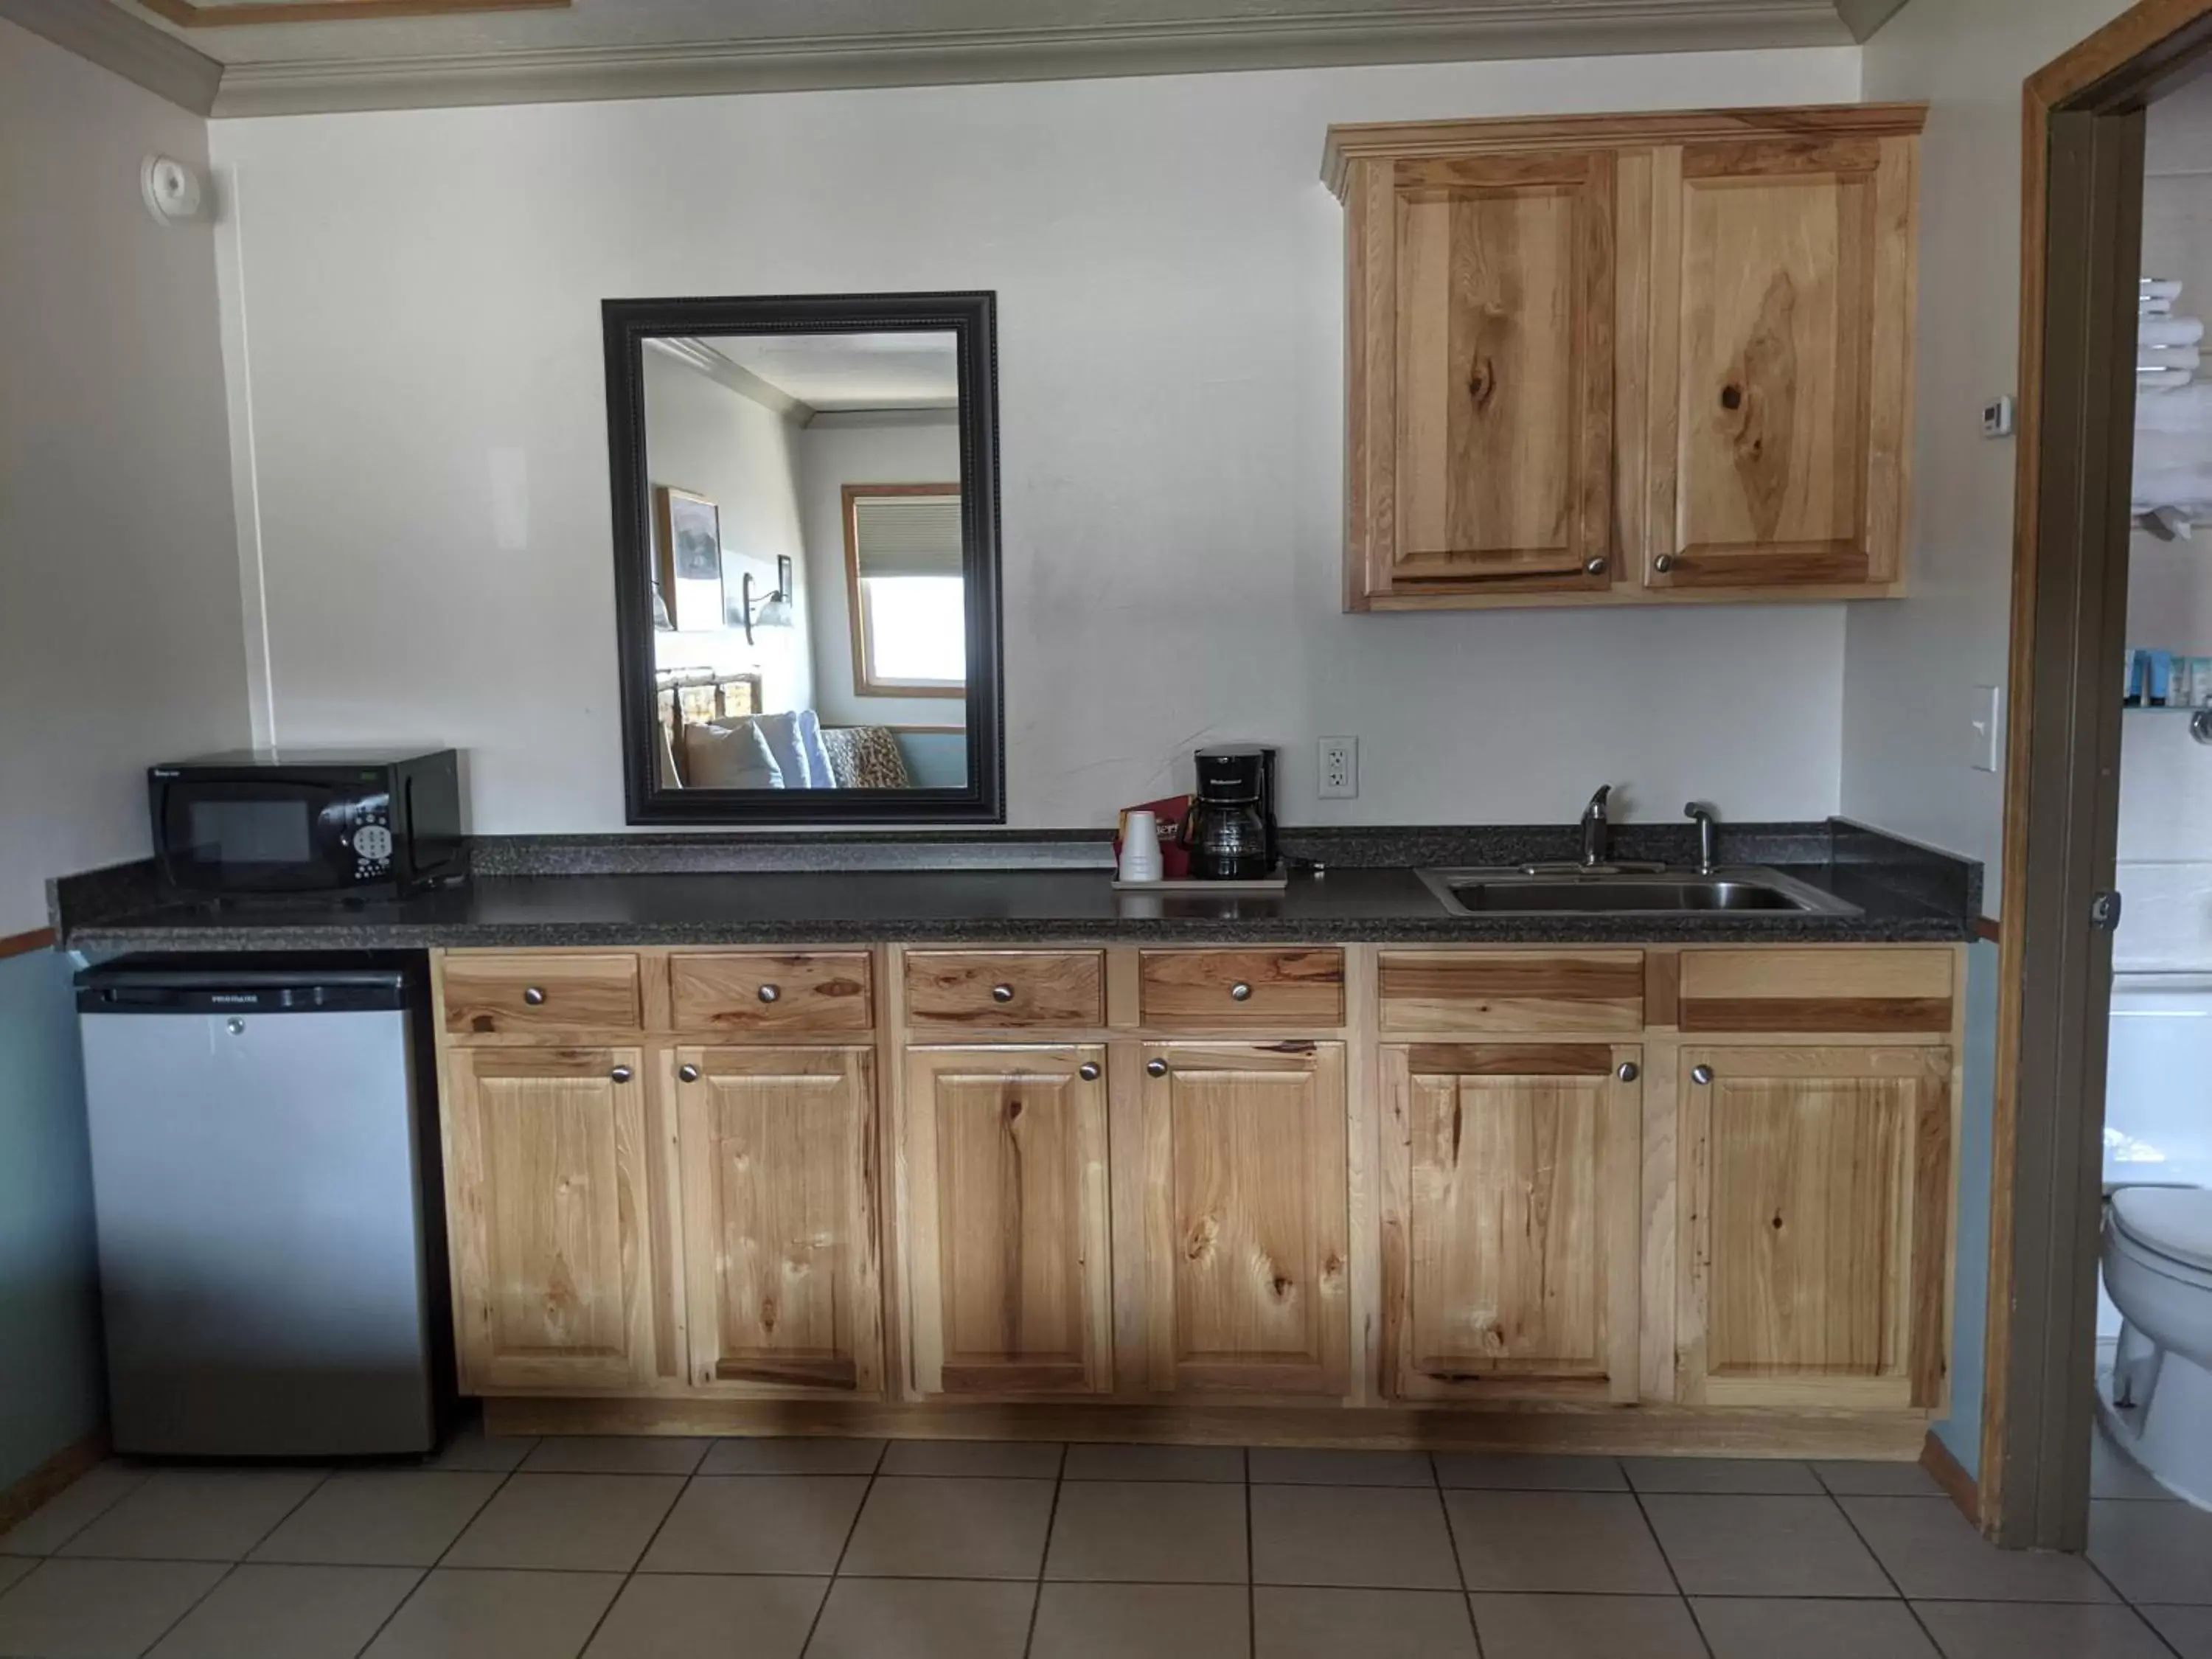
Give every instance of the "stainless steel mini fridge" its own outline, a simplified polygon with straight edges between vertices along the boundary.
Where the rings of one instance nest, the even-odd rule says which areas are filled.
[[[216,964],[129,958],[82,971],[76,981],[85,1065],[114,1447],[128,1454],[218,1457],[321,1457],[425,1452],[437,1443],[441,1263],[434,1224],[434,1094],[420,1036],[425,993],[405,966]]]

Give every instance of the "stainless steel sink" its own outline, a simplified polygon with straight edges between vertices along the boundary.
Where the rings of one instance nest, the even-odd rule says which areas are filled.
[[[1416,872],[1449,911],[1466,916],[1510,914],[1626,915],[1730,913],[1857,914],[1857,908],[1771,869],[1749,867],[1721,870],[1709,876],[1689,872],[1531,872],[1517,869],[1424,869]]]

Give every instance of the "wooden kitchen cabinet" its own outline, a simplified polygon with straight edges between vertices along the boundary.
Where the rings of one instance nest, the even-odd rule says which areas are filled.
[[[1346,206],[1347,609],[1672,602],[1736,598],[1881,597],[1899,591],[1909,474],[1919,106],[1868,106],[1333,126],[1322,174]]]
[[[912,1314],[913,1381],[922,1396],[1012,1398],[1108,1393],[1113,1385],[1106,1059],[1103,1044],[910,1048],[908,1054],[900,1144],[907,1187],[905,1265]]]
[[[690,1368],[694,1386],[745,1393],[880,1395],[883,1379],[878,1164],[871,1049],[858,1047],[722,1048],[678,1046],[672,1056],[679,1129]]]
[[[1401,1401],[1462,1401],[1536,1396],[1635,1400],[1638,1388],[1642,1050],[1632,1045],[1539,1040],[1516,1042],[1395,1045],[1384,1050],[1382,1149],[1382,1364],[1386,1392]]]
[[[627,1393],[651,1383],[659,1352],[654,1289],[660,1232],[653,1166],[659,1152],[650,1129],[645,1052],[639,1048],[457,1048],[447,1065],[446,1162],[459,1371],[464,1392]]]
[[[1145,1316],[1149,1386],[1157,1394],[1343,1395],[1349,1386],[1349,1259],[1344,1045],[1332,1041],[1264,1043],[1161,1042],[1143,1045],[1142,1156],[1130,1165],[1143,1181]]]
[[[1686,1405],[1786,1406],[1869,1410],[1936,1407],[1943,1395],[1953,1146],[1952,1050],[1940,1046],[1735,1047],[1687,1044],[1680,1052],[1680,1297],[1678,1315],[1678,1385]]]

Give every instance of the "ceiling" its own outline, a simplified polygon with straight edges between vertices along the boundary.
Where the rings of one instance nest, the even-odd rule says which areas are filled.
[[[825,88],[1060,78],[1357,64],[1846,44],[1872,33],[1905,0],[0,0],[3,15],[175,98],[220,116]]]
[[[940,410],[957,407],[958,374],[954,337],[948,333],[878,333],[825,336],[720,336],[702,343],[720,357],[813,412],[897,410]]]

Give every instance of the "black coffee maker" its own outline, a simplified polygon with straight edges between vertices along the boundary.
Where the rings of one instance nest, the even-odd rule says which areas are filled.
[[[1232,745],[1196,750],[1196,790],[1183,829],[1191,877],[1200,879],[1251,880],[1271,876],[1279,860],[1275,812],[1277,750],[1261,745]]]

